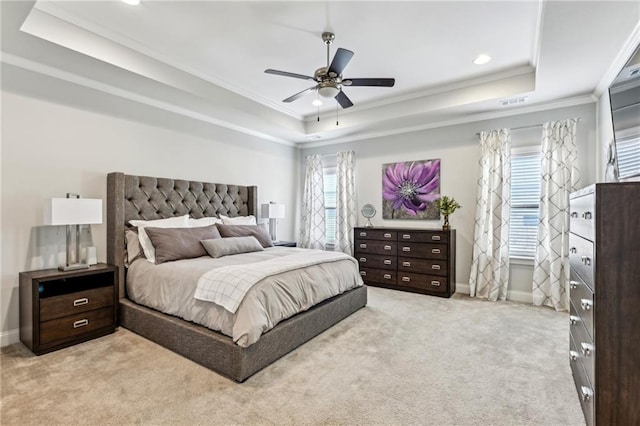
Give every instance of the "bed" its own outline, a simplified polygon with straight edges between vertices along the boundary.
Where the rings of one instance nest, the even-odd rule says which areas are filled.
[[[309,309],[280,322],[264,334],[254,343],[245,347],[236,344],[231,337],[173,315],[169,315],[134,302],[127,297],[125,257],[125,231],[130,220],[149,220],[170,218],[188,214],[193,218],[225,216],[257,216],[257,188],[253,186],[242,186],[110,173],[107,178],[107,262],[118,267],[119,325],[235,381],[242,382],[255,373],[337,323],[366,305],[367,293],[365,286],[356,287],[321,302]]]

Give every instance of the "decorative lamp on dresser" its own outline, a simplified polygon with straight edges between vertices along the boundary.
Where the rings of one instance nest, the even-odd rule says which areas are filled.
[[[570,363],[575,384],[586,420],[588,425],[640,425],[640,182],[594,184],[570,195],[570,234],[569,238],[570,254]]]
[[[455,254],[456,230],[437,230],[377,227],[356,227],[354,231],[354,255],[359,263],[360,274],[367,285],[383,287],[444,297],[450,297],[455,291],[456,284],[455,275]]]

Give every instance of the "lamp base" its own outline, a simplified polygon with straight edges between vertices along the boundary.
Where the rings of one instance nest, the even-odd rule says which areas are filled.
[[[75,270],[86,269],[90,267],[90,265],[86,263],[76,263],[78,264],[64,265],[59,266],[58,270],[63,271],[68,271]]]

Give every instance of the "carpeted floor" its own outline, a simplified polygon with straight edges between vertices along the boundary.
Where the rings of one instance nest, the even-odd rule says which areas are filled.
[[[121,328],[115,334],[36,358],[21,343],[3,348],[0,357],[1,381],[0,423],[4,425],[43,424],[208,424],[223,425],[240,424],[457,425],[584,425],[568,362],[568,315],[520,304],[479,301],[459,295],[445,299],[369,287],[369,305],[239,385]]]

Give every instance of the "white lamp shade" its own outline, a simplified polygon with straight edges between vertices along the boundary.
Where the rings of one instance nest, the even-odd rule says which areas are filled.
[[[70,225],[93,224],[102,224],[102,199],[70,198],[52,198],[45,203],[44,216],[45,225]]]
[[[261,207],[261,216],[264,218],[276,219],[279,218],[285,218],[285,204],[280,204],[271,203],[269,204],[263,204]]]

